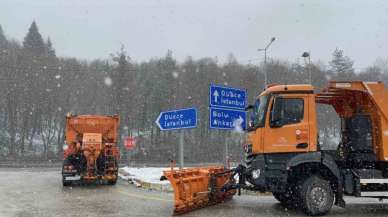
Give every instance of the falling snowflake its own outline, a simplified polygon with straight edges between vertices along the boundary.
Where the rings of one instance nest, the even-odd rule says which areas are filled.
[[[113,82],[112,83],[112,79],[108,76],[104,78],[104,84],[109,87],[111,86]]]
[[[179,73],[175,71],[173,72],[172,73],[173,78],[177,79],[179,75]]]
[[[244,133],[243,127],[242,125],[244,121],[244,120],[240,115],[239,118],[234,120],[233,123],[234,128],[233,131],[239,133]]]

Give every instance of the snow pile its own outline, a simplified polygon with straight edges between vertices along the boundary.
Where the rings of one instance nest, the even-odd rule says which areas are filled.
[[[165,180],[164,181],[160,181],[160,177],[163,175],[163,171],[171,169],[170,168],[148,167],[137,168],[133,167],[123,167],[119,169],[119,176],[120,178],[129,182],[132,183],[138,187],[142,187],[155,190],[167,191],[171,191],[172,190],[169,181]]]
[[[146,182],[159,184],[160,183],[168,183],[168,181],[160,181],[160,177],[163,175],[163,171],[168,170],[170,169],[168,168],[149,167],[139,168],[127,167],[120,168],[120,170],[121,175],[127,176],[127,179],[133,178]]]

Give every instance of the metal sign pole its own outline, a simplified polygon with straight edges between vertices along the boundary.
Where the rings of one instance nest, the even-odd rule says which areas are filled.
[[[209,88],[209,102],[210,106],[209,111],[209,125],[210,129],[215,129],[234,130],[241,131],[245,130],[246,126],[246,110],[245,112],[246,105],[247,91],[243,89],[236,88],[211,84]],[[231,135],[229,132],[225,134],[224,149],[224,156],[225,166],[229,168],[229,140],[231,140]],[[267,82],[267,76],[265,80]]]
[[[180,169],[184,168],[184,130],[181,130],[179,140],[179,165]]]
[[[225,166],[227,167],[228,166],[229,156],[229,151],[228,148],[229,150],[228,143],[228,139],[230,138],[226,137],[225,144]]]
[[[155,122],[159,128],[163,131],[170,130],[180,130],[179,135],[179,151],[178,155],[179,159],[179,167],[182,169],[184,166],[184,129],[189,129],[197,127],[197,109],[193,107],[194,108],[186,108],[160,112],[160,113]]]

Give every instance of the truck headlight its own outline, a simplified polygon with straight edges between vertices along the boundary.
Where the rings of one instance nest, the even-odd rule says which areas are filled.
[[[257,170],[253,170],[251,174],[253,175],[251,176],[255,179],[259,178],[261,174],[261,170],[259,169],[255,169]]]

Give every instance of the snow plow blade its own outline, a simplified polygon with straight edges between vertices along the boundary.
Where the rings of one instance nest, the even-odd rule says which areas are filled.
[[[199,167],[177,170],[173,169],[163,172],[166,179],[168,179],[171,184],[174,191],[175,203],[174,215],[179,215],[197,209],[223,202],[232,198],[236,191],[235,189],[227,190],[223,190],[225,185],[235,182],[231,177],[232,173],[231,171],[220,166],[212,166],[210,167]]]

